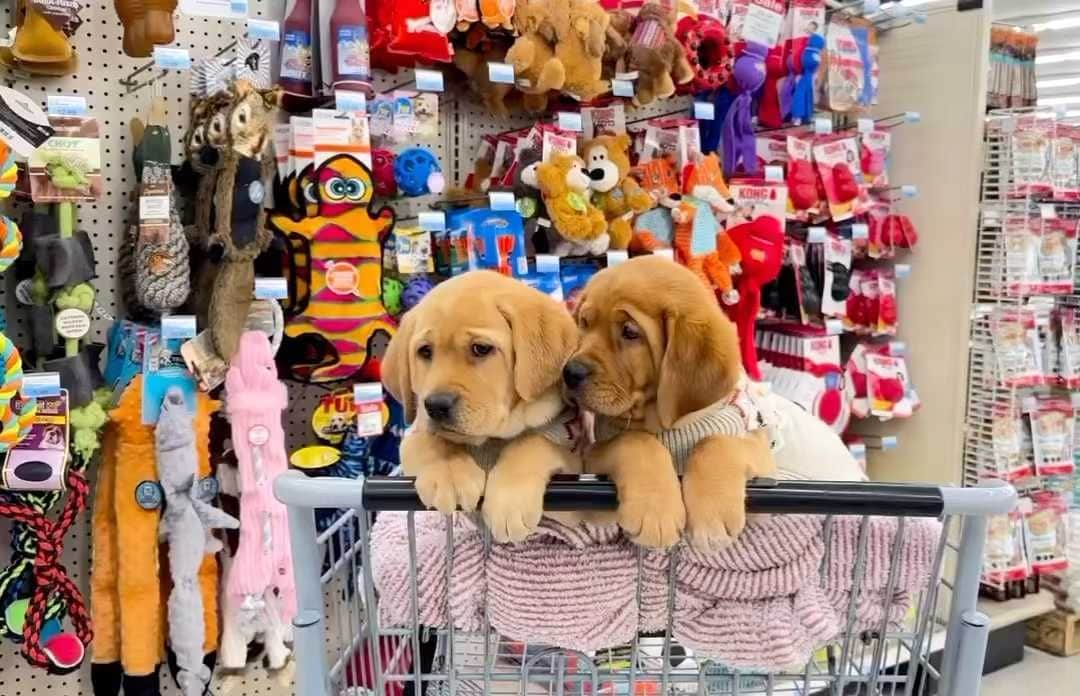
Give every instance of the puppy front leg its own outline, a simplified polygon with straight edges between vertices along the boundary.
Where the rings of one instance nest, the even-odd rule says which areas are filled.
[[[416,478],[416,489],[421,500],[426,506],[448,514],[459,508],[468,511],[474,511],[484,490],[485,473],[463,446],[449,442],[427,432],[417,430],[408,434],[403,438],[400,448],[400,456],[403,473]]]
[[[608,475],[616,485],[619,501],[617,515],[619,525],[635,542],[644,546],[659,548],[670,547],[678,541],[686,522],[686,513],[679,487],[679,482],[671,455],[655,436],[645,432],[627,431],[606,442],[595,445],[587,455],[586,467],[589,473]]]
[[[682,482],[690,543],[701,551],[718,550],[731,543],[743,529],[746,517],[745,504],[747,481],[753,477],[771,474],[775,467],[767,438],[762,430],[740,436],[717,435],[703,440],[696,445],[687,463]]]
[[[502,543],[522,541],[535,530],[543,513],[543,495],[552,475],[560,471],[573,471],[577,469],[576,456],[538,434],[529,434],[510,442],[502,451],[496,464],[489,474],[482,507],[483,517],[495,540]]]

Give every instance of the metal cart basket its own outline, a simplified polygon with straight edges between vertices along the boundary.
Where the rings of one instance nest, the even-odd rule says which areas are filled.
[[[275,481],[276,496],[287,505],[299,609],[294,621],[298,695],[373,694],[380,696],[453,696],[457,694],[554,694],[656,696],[675,694],[937,694],[970,696],[978,692],[989,625],[988,618],[975,609],[988,516],[1008,512],[1015,504],[1015,491],[1006,484],[967,488],[898,484],[753,481],[748,487],[747,504],[751,513],[822,515],[826,531],[836,515],[856,515],[860,521],[851,600],[843,633],[816,652],[805,666],[782,673],[752,673],[686,657],[672,636],[673,577],[668,586],[668,624],[661,636],[639,636],[621,649],[591,654],[506,640],[491,628],[486,608],[482,630],[467,632],[450,626],[428,627],[419,623],[414,511],[423,509],[410,478],[312,479],[292,471]],[[890,597],[907,518],[940,518],[943,523],[926,589],[916,597],[901,626],[888,622],[889,605],[877,630],[856,630],[852,625],[867,553],[867,523],[871,515],[898,518],[888,574]],[[371,569],[370,531],[376,512],[407,510],[413,625],[390,628],[379,625],[376,592]],[[546,511],[615,508],[617,495],[611,482],[585,477],[551,482],[545,498]],[[453,559],[453,525],[447,525],[447,588]],[[492,545],[489,535],[484,534],[485,558]],[[674,576],[678,549],[669,562]]]

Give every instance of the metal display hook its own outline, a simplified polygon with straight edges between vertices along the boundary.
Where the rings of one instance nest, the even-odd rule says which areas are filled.
[[[154,60],[137,68],[126,76],[118,81],[126,90],[126,95],[140,90],[147,86],[153,85],[170,73],[168,68],[159,70],[156,75],[140,82],[135,79],[143,73],[153,69],[156,64]],[[238,44],[238,39],[234,39],[213,55],[210,60],[219,58],[234,50]],[[257,49],[262,44],[262,39],[256,39],[252,46]],[[224,67],[231,65],[235,62],[235,58],[223,63]]]

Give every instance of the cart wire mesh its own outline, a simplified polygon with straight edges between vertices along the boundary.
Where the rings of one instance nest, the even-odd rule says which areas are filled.
[[[966,489],[898,484],[809,483],[754,481],[748,488],[748,511],[756,513],[822,515],[825,545],[822,574],[833,551],[831,529],[838,514],[859,516],[851,598],[841,616],[843,630],[838,638],[821,645],[806,664],[775,672],[738,670],[695,656],[672,637],[679,546],[669,551],[666,628],[659,633],[637,634],[629,644],[586,653],[506,638],[493,630],[486,602],[479,632],[420,624],[415,511],[422,509],[410,479],[309,479],[291,472],[276,482],[277,496],[288,505],[299,605],[296,619],[297,693],[314,696],[372,693],[392,696],[509,694],[666,696],[670,694],[732,695],[739,694],[976,694],[990,622],[974,609],[988,515],[1006,513],[1015,503],[1015,491],[1003,483]],[[406,509],[412,621],[404,627],[380,626],[373,578],[369,534],[377,511]],[[933,516],[943,521],[934,549],[932,573],[900,623],[889,619],[908,520]],[[871,515],[897,518],[889,551],[886,603],[877,626],[856,628],[856,607],[865,568]],[[613,508],[616,502],[613,484],[601,479],[549,484],[545,510]],[[453,524],[446,525],[446,616],[450,616],[455,541]],[[637,598],[640,606],[643,551],[637,550]],[[483,538],[485,564],[493,543],[485,530]]]

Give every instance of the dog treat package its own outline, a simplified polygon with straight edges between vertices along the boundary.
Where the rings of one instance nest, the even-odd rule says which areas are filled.
[[[525,249],[524,229],[521,216],[515,211],[497,211],[484,208],[451,211],[447,218],[448,230],[465,230],[468,242],[468,270],[491,269],[508,276],[519,277],[527,272]]]
[[[991,468],[981,471],[980,475],[1012,481],[1030,476],[1034,471],[1031,461],[1025,456],[1024,441],[1024,425],[1019,413],[1011,407],[999,406],[994,412],[991,422],[993,455]]]
[[[1035,473],[1040,476],[1072,473],[1075,469],[1073,459],[1075,426],[1073,405],[1067,398],[1052,397],[1036,399],[1036,409],[1030,414]]]
[[[827,200],[832,221],[840,222],[851,218],[855,212],[855,204],[860,192],[856,177],[860,173],[859,164],[859,148],[855,137],[836,137],[818,141],[813,148],[813,155]]]
[[[1012,388],[1039,385],[1043,380],[1040,357],[1041,351],[1039,344],[1034,312],[1026,309],[999,307],[993,310],[990,319],[990,327],[1000,378],[1004,386]]]
[[[1068,567],[1066,552],[1068,538],[1067,519],[1068,505],[1062,494],[1051,491],[1039,491],[1031,495],[1029,506],[1022,501],[1020,507],[1024,512],[1025,537],[1027,554],[1032,571],[1039,574],[1056,573]]]
[[[825,243],[824,266],[824,284],[822,294],[821,309],[823,316],[841,318],[846,314],[847,301],[850,291],[851,253],[851,241],[835,236],[829,236]]]
[[[1045,294],[1069,294],[1073,291],[1074,271],[1077,247],[1077,220],[1068,220],[1060,218],[1041,219],[1041,233],[1037,240],[1038,244],[1038,259],[1039,279],[1038,292]]]
[[[1005,269],[1006,289],[1011,295],[1024,296],[1037,293],[1041,285],[1040,267],[1040,238],[1042,230],[1042,221],[1038,218],[1025,215],[1007,215],[1004,220],[1005,260]]]
[[[983,581],[992,585],[1001,585],[1008,581],[1022,580],[1029,576],[1029,565],[1026,546],[1024,540],[1025,516],[1018,510],[1008,514],[991,516],[988,521],[987,538],[984,554]]]
[[[1080,308],[1063,306],[1056,309],[1055,316],[1058,329],[1058,346],[1059,350],[1058,369],[1061,381],[1066,388],[1073,389],[1080,388]]]

